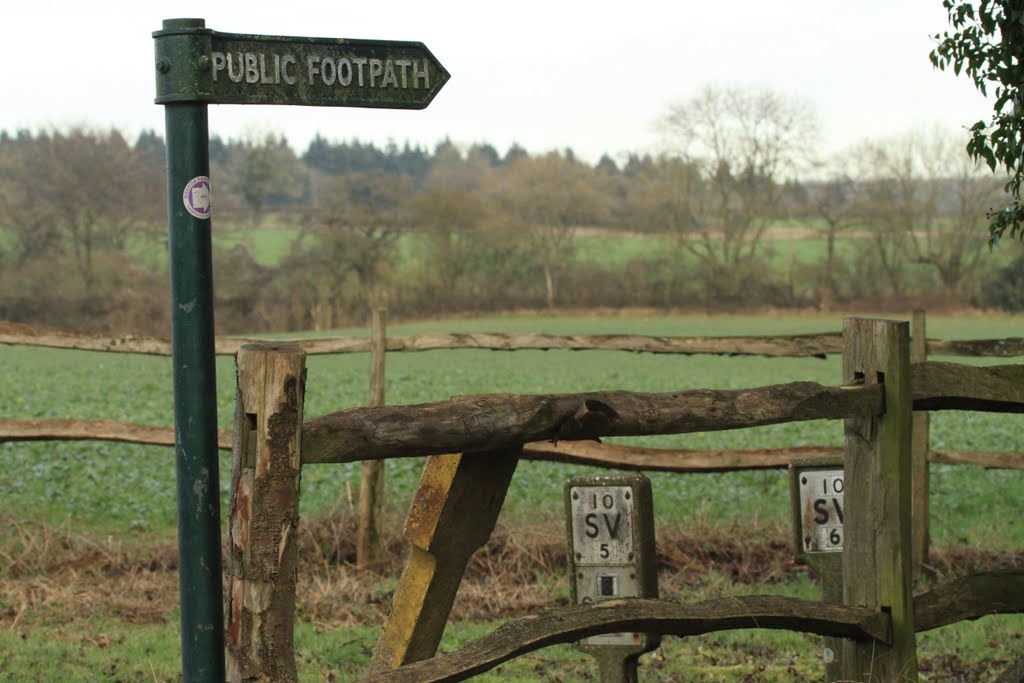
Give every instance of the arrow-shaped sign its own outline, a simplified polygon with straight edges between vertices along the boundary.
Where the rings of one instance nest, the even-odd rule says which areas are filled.
[[[222,33],[203,28],[174,28],[155,32],[157,60],[157,104],[187,101],[232,104],[271,104],[424,109],[451,76],[422,43],[409,41],[384,41],[251,35]]]

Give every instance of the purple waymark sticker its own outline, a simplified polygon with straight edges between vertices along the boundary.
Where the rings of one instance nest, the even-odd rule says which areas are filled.
[[[186,209],[192,216],[201,219],[208,219],[211,214],[211,185],[209,177],[205,176],[197,176],[188,182],[185,187],[183,194],[183,202]]]

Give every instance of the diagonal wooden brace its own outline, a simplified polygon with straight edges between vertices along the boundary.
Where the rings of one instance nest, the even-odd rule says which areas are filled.
[[[428,459],[405,525],[404,535],[411,545],[409,556],[393,598],[390,610],[371,662],[370,670],[376,672],[433,657],[439,644],[466,566],[473,553],[487,542],[492,532],[520,456],[521,447],[487,453],[434,456]]]

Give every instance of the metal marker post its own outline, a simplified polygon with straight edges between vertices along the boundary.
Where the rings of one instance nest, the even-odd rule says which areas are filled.
[[[186,683],[223,682],[224,673],[223,595],[222,591],[216,396],[213,315],[207,105],[203,101],[165,103],[168,191],[169,243],[172,299],[172,330],[178,517],[179,574],[183,679]],[[172,19],[163,22],[163,30],[154,34],[155,38],[203,29],[206,23],[200,19]],[[160,74],[188,68],[196,61],[162,56],[158,47],[157,69]]]
[[[652,496],[650,481],[642,474],[580,476],[569,479],[564,486],[571,600],[578,605],[616,598],[654,598],[658,597]],[[660,634],[629,632],[591,636],[580,641],[577,647],[597,659],[601,683],[636,683],[638,676],[637,666],[640,655],[655,649],[660,645]]]

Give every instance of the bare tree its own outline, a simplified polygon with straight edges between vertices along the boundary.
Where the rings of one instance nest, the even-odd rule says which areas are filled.
[[[893,140],[867,143],[862,153],[867,165],[861,196],[862,212],[869,221],[878,255],[898,292],[899,262],[924,265],[933,271],[948,299],[962,295],[964,283],[975,278],[984,255],[984,239],[988,224],[984,213],[1006,199],[1001,194],[1001,182],[986,169],[970,159],[964,150],[963,141],[939,129],[912,133]]]
[[[700,170],[702,183],[694,183],[688,177],[679,191],[688,194],[692,219],[678,226],[681,247],[698,258],[708,279],[719,289],[739,290],[744,266],[755,259],[759,245],[782,200],[782,180],[797,172],[812,155],[819,128],[815,112],[806,102],[765,89],[760,90],[707,86],[689,101],[672,106],[659,123],[669,149]]]
[[[608,198],[600,193],[590,181],[593,171],[587,166],[556,152],[552,152],[539,157],[520,156],[504,167],[494,178],[496,185],[493,191],[498,209],[511,223],[511,230],[522,230],[543,270],[546,303],[549,308],[555,306],[557,295],[557,279],[565,264],[572,258],[576,228],[581,226],[599,224],[607,220],[609,212]]]
[[[34,169],[38,171],[39,149],[43,144],[26,131],[19,134],[16,138],[4,140],[0,153],[0,223],[8,232],[10,246],[8,252],[10,264],[18,268],[35,259],[51,257],[62,249],[60,228],[53,215],[52,208],[48,203],[39,201],[34,192],[30,175]]]
[[[438,148],[426,179],[424,188],[412,201],[409,212],[413,224],[421,229],[425,238],[428,268],[431,275],[425,279],[437,281],[442,296],[439,302],[443,310],[456,295],[458,284],[481,266],[479,261],[493,240],[489,230],[489,213],[486,195],[494,186],[493,178],[500,160],[493,148],[481,145],[471,146],[464,159],[455,146],[449,144]]]
[[[5,144],[0,204],[13,230],[19,265],[40,258],[52,259],[69,252],[75,269],[85,285],[91,288],[96,277],[96,255],[106,250],[124,252],[133,233],[151,228],[163,213],[162,200],[164,196],[162,170],[137,151],[116,130],[97,132],[76,128],[67,132],[53,131],[32,136],[27,134]]]
[[[293,250],[282,266],[290,275],[291,283],[302,290],[315,328],[332,327],[339,324],[346,309],[350,307],[364,313],[367,306],[385,303],[373,300],[384,290],[389,277],[392,251],[402,233],[407,230],[406,202],[412,193],[410,180],[403,176],[381,172],[322,177],[314,184],[314,213],[293,243]]]
[[[660,156],[656,158],[633,163],[622,204],[628,227],[631,231],[676,237],[680,244],[692,253],[693,249],[689,242],[704,210],[701,204],[706,197],[704,180],[697,165],[677,157]],[[662,300],[667,304],[675,300],[676,293],[691,285],[692,275],[675,257],[675,267],[668,268],[660,285]]]
[[[664,155],[638,168],[627,190],[626,203],[628,213],[632,216],[634,230],[645,232],[666,233],[690,237],[694,236],[706,209],[703,203],[707,196],[705,182],[698,164],[676,157]]]
[[[792,209],[793,214],[803,219],[805,224],[823,236],[825,240],[825,256],[818,269],[818,305],[822,311],[830,311],[839,289],[837,275],[841,262],[837,255],[837,243],[844,235],[848,237],[852,229],[862,224],[862,217],[859,212],[858,197],[859,187],[848,153],[842,152],[826,160],[814,164],[813,173],[818,179],[800,184],[799,198]]]
[[[225,196],[232,195],[247,209],[254,225],[259,225],[262,219],[262,212],[271,204],[293,202],[302,198],[309,184],[309,172],[296,156],[285,137],[271,133],[249,133],[241,139],[230,141],[226,147],[226,161],[217,176],[217,193]]]

